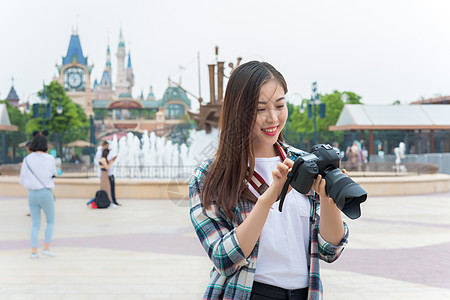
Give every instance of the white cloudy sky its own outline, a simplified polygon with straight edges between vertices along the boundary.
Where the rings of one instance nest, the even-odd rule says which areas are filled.
[[[143,89],[145,96],[152,84],[157,98],[161,97],[167,85],[167,78],[179,79],[179,67],[183,65],[182,83],[187,89],[198,95],[198,82],[196,56],[199,51],[201,60],[201,90],[203,98],[208,98],[207,64],[215,61],[214,46],[220,46],[219,59],[230,63],[240,56],[246,61],[255,59],[270,62],[285,75],[290,90],[309,98],[311,82],[317,81],[320,93],[329,93],[336,89],[354,92],[362,96],[365,104],[389,104],[398,99],[405,104],[418,99],[450,94],[450,2],[445,0],[323,0],[319,1],[217,0],[150,0],[104,1],[19,0],[15,1],[2,1],[0,20],[0,98],[5,98],[11,85],[10,77],[15,76],[15,87],[22,101],[42,87],[43,80],[48,83],[56,72],[55,64],[61,62],[61,56],[66,54],[72,28],[77,26],[84,53],[93,65],[92,78],[100,78],[105,62],[105,52],[109,35],[112,53],[116,53],[120,25],[128,48],[131,52],[135,76],[134,97]],[[117,62],[113,56],[112,65],[114,71]]]

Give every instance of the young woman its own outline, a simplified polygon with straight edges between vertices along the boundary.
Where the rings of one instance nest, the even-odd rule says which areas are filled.
[[[102,152],[102,155],[99,161],[100,165],[101,172],[100,181],[100,190],[105,190],[108,195],[108,197],[111,203],[110,207],[116,208],[117,204],[111,202],[112,201],[111,190],[111,185],[108,172],[113,162],[108,161],[109,150],[108,148],[104,148]]]
[[[285,145],[281,132],[288,117],[285,95],[287,90],[285,78],[269,63],[253,61],[237,67],[231,74],[226,90],[220,120],[220,135],[218,149],[214,157],[202,163],[195,171],[190,182],[190,216],[198,237],[214,265],[204,299],[322,299],[322,289],[319,271],[319,258],[331,262],[338,258],[348,238],[348,228],[342,220],[340,211],[325,192],[325,180],[318,176],[309,195],[303,195],[291,189],[287,195],[283,210],[279,213],[277,201],[294,160],[304,152]],[[319,218],[319,199],[321,206]]]
[[[49,248],[54,228],[55,218],[55,211],[54,198],[52,190],[54,186],[53,178],[56,172],[55,158],[47,153],[47,143],[46,132],[42,133],[35,132],[34,137],[29,148],[32,152],[24,158],[21,168],[20,175],[20,183],[24,185],[29,190],[28,199],[32,221],[31,238],[31,259],[38,258],[38,238],[41,220],[41,208],[44,212],[46,217],[46,225],[43,254],[49,256],[56,256]]]

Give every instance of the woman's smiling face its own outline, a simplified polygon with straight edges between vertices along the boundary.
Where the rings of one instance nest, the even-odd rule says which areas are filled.
[[[276,80],[272,79],[261,86],[260,94],[258,100],[257,114],[255,124],[252,131],[253,147],[255,157],[270,157],[276,155],[273,146],[277,141],[280,134],[285,125],[288,115],[284,89]]]

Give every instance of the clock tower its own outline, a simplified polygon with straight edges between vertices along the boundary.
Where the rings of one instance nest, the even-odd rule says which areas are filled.
[[[93,115],[92,98],[90,76],[93,65],[89,66],[87,57],[84,58],[79,37],[77,33],[73,33],[71,36],[67,53],[65,57],[62,57],[62,64],[57,66],[59,73],[59,83],[63,86],[66,93],[73,101],[81,106],[87,115]]]

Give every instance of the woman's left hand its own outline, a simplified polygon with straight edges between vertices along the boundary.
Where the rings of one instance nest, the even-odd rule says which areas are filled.
[[[319,174],[313,183],[312,188],[320,197],[320,201],[323,202],[324,198],[325,199],[329,200],[326,202],[330,203],[334,203],[333,202],[332,198],[330,198],[326,191],[326,183],[325,178],[324,180],[320,174]],[[342,172],[347,176],[349,176],[348,172],[344,169],[342,169]]]

